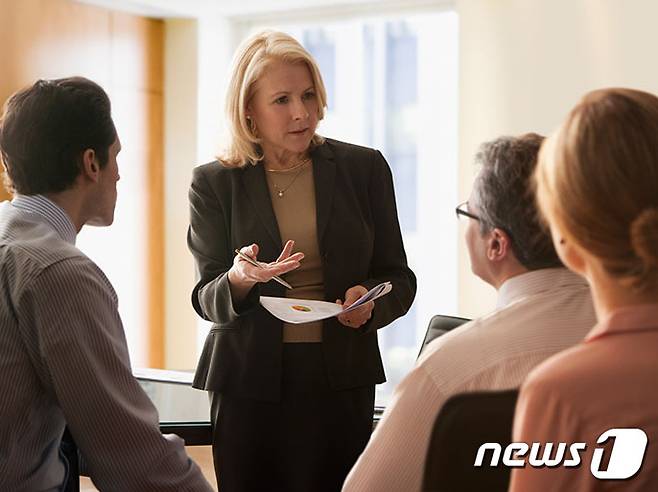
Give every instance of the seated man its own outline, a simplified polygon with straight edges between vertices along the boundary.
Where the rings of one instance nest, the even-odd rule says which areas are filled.
[[[122,491],[212,491],[196,465],[187,457],[181,438],[161,435],[155,408],[132,375],[126,341],[117,307],[117,297],[110,283],[98,266],[75,247],[76,235],[85,224],[109,226],[113,221],[119,175],[116,158],[121,146],[111,117],[109,98],[98,85],[81,77],[39,82],[15,94],[7,101],[0,124],[0,153],[14,200],[0,204],[0,362],[2,376],[0,380],[0,490],[23,491],[58,491],[67,480],[68,464],[58,451],[66,424],[88,464],[92,480],[99,489]]]
[[[540,225],[529,180],[536,166],[538,151],[543,139],[534,133],[518,137],[504,137],[483,145],[476,159],[483,166],[476,178],[470,200],[456,210],[468,221],[465,235],[473,272],[498,290],[498,305],[492,313],[463,325],[435,340],[426,348],[414,369],[398,386],[368,445],[346,479],[343,491],[417,491],[421,489],[425,459],[435,419],[446,400],[455,394],[479,390],[499,390],[517,388],[532,368],[550,356],[580,341],[596,321],[589,289],[585,281],[562,266],[553,247],[550,236]]]

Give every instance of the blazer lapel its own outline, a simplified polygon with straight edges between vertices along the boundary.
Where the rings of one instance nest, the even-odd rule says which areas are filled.
[[[271,202],[269,191],[267,184],[263,164],[254,165],[248,163],[243,169],[242,177],[244,186],[247,193],[256,213],[273,241],[277,251],[281,251],[282,247],[282,243],[278,226]]]
[[[317,229],[318,243],[322,249],[323,238],[329,219],[331,215],[334,193],[336,170],[333,153],[326,143],[318,147],[312,152],[314,180],[315,184],[316,199]]]

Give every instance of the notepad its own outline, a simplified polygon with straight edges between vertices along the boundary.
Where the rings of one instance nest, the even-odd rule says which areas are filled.
[[[262,296],[260,298],[260,302],[272,315],[285,322],[295,324],[307,323],[328,318],[352,311],[364,304],[379,298],[391,292],[392,286],[390,282],[385,282],[377,285],[367,292],[351,305],[346,308],[338,304],[324,301]]]

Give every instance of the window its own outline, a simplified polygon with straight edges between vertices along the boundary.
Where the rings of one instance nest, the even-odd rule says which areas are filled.
[[[305,30],[304,35],[303,44],[316,60],[320,68],[327,93],[327,102],[329,112],[333,109],[335,94],[335,82],[336,62],[335,43],[333,39],[327,36],[326,32],[322,30]]]

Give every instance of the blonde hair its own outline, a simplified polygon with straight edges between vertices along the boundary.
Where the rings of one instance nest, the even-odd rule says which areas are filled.
[[[254,85],[272,63],[281,61],[293,64],[302,63],[306,65],[311,75],[318,103],[318,120],[323,120],[326,104],[326,90],[317,64],[310,54],[301,44],[288,34],[281,32],[267,30],[258,33],[244,41],[238,49],[234,57],[231,77],[226,96],[226,113],[230,136],[227,150],[218,157],[224,166],[231,167],[241,167],[250,162],[254,164],[263,159],[263,155],[259,139],[250,126],[246,116],[246,109],[252,95]],[[320,145],[325,140],[317,133],[312,137],[311,146]]]
[[[540,210],[560,227],[568,238],[599,259],[608,273],[623,280],[629,287],[642,291],[658,288],[658,98],[651,94],[635,90],[614,88],[590,92],[581,100],[554,134],[546,140],[541,150],[534,181]]]

